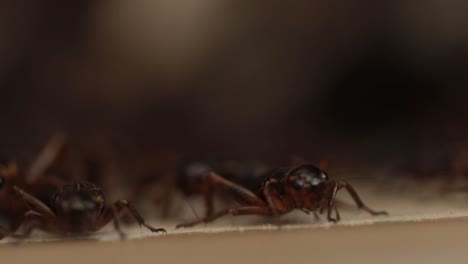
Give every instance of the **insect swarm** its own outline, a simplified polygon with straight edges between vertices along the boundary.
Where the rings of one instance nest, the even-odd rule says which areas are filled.
[[[344,188],[351,196],[359,208],[373,215],[387,215],[386,211],[374,211],[364,204],[352,186],[345,181],[339,180],[331,180],[325,172],[312,165],[303,165],[296,167],[288,167],[278,169],[265,178],[263,182],[259,187],[257,193],[228,180],[213,172],[209,172],[208,179],[213,188],[222,189],[231,192],[239,204],[239,206],[227,209],[188,223],[180,224],[176,228],[185,227],[190,227],[201,223],[205,223],[213,221],[223,216],[228,215],[236,216],[243,215],[251,215],[278,216],[289,212],[295,209],[303,210],[306,214],[318,211],[321,215],[326,209],[327,213],[327,220],[335,223],[340,220],[340,216],[335,204],[335,199],[338,191]],[[335,211],[335,217],[332,217],[332,211]]]

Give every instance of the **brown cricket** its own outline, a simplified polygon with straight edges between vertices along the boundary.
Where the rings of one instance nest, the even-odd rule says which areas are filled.
[[[335,203],[335,199],[338,192],[342,189],[347,190],[358,207],[359,208],[373,215],[387,215],[386,211],[374,211],[364,204],[355,190],[347,181],[330,179],[327,173],[312,165],[308,164],[295,167],[287,167],[278,169],[266,176],[256,190],[246,188],[222,177],[218,174],[214,172],[209,173],[206,180],[214,188],[224,190],[230,192],[239,204],[238,206],[221,211],[190,222],[178,225],[177,228],[184,227],[190,227],[201,223],[205,223],[213,221],[223,216],[228,215],[236,216],[245,215],[277,216],[288,213],[296,208],[308,214],[311,212],[322,214],[325,210],[327,214],[327,220],[335,223],[341,219]],[[332,217],[332,211],[335,211],[335,217]]]

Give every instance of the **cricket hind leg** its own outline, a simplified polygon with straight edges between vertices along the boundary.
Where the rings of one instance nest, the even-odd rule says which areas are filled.
[[[215,189],[221,190],[228,190],[245,205],[262,207],[263,206],[267,206],[267,203],[254,193],[246,188],[243,187],[233,182],[226,179],[214,172],[210,172],[208,176],[208,184],[212,184]]]
[[[271,215],[272,211],[268,204],[255,194],[249,190],[237,184],[222,177],[214,172],[210,172],[207,177],[207,184],[213,186],[213,189],[220,189],[232,192],[236,200],[241,201],[241,206],[221,211],[217,213],[211,213],[209,207],[204,218],[200,218],[187,223],[177,225],[176,228],[187,227],[191,227],[203,223],[211,222],[221,217],[229,214],[234,216],[247,214],[264,215]],[[212,201],[207,200],[207,204],[211,203]]]
[[[182,224],[177,225],[176,228],[179,228],[192,227],[199,224],[211,222],[226,215],[236,216],[245,215],[261,215],[265,216],[273,214],[270,208],[266,206],[241,206],[239,207],[233,208],[222,211],[205,218]]]
[[[207,184],[211,185],[215,189],[220,191],[224,191],[229,190],[236,196],[237,200],[241,201],[241,206],[221,211],[217,213],[209,213],[208,209],[206,216],[187,223],[177,225],[176,228],[187,227],[191,227],[202,223],[206,223],[211,222],[223,216],[228,215],[244,215],[248,214],[257,215],[271,215],[272,211],[268,204],[255,194],[249,190],[233,182],[226,179],[214,172],[210,172],[207,177]]]
[[[387,215],[389,214],[385,211],[376,211],[368,207],[361,199],[355,190],[349,183],[342,181],[341,181],[337,184],[339,185],[338,189],[344,188],[346,189],[358,207],[358,208],[367,212],[371,214],[372,215]]]

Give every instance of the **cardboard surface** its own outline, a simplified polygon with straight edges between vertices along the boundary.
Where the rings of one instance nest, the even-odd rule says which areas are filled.
[[[432,221],[421,223],[383,223],[369,226],[349,227],[338,226],[328,229],[311,229],[285,230],[270,232],[262,231],[186,234],[176,234],[128,241],[100,242],[86,241],[37,244],[7,245],[0,246],[0,254],[4,263],[70,263],[194,263],[344,263],[466,263],[468,239],[465,232],[468,228],[468,218],[453,220]]]
[[[256,217],[226,217],[216,222],[189,229],[174,229],[175,221],[161,221],[150,219],[151,224],[167,228],[169,235],[155,235],[142,228],[136,226],[124,227],[128,236],[126,240],[119,240],[115,232],[109,227],[95,235],[78,240],[57,241],[63,239],[35,232],[30,239],[18,243],[13,240],[3,240],[0,246],[0,255],[3,261],[13,261],[13,263],[34,263],[38,260],[42,263],[166,263],[236,263],[249,262],[288,263],[409,263],[442,263],[449,260],[450,263],[466,263],[468,239],[465,231],[468,230],[468,197],[464,193],[441,195],[431,185],[398,187],[398,196],[395,189],[380,190],[362,183],[357,188],[363,199],[371,208],[387,210],[391,215],[374,217],[353,207],[347,195],[340,193],[340,210],[343,220],[338,224],[330,224],[323,218],[317,222],[313,216],[298,211],[281,218],[281,226],[274,225],[267,219]],[[182,218],[190,219],[194,216],[187,212]]]

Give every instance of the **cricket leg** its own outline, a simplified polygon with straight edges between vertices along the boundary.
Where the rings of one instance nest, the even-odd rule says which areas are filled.
[[[385,211],[376,211],[371,209],[366,205],[364,203],[359,196],[352,186],[348,183],[343,181],[341,181],[337,183],[339,185],[338,189],[345,188],[351,196],[355,202],[359,209],[363,210],[371,214],[372,215],[387,215],[389,214]]]
[[[240,207],[228,209],[204,218],[202,219],[198,219],[194,221],[187,223],[177,225],[176,228],[188,227],[192,227],[199,224],[211,222],[217,219],[226,215],[238,216],[243,215],[263,215],[265,216],[273,214],[270,208],[266,206],[242,206]]]
[[[209,172],[207,179],[207,183],[216,187],[216,188],[227,189],[233,192],[236,197],[241,199],[243,206],[222,211],[218,213],[212,214],[214,213],[207,214],[204,218],[198,219],[188,223],[177,225],[176,229],[177,228],[184,227],[190,227],[201,223],[205,223],[213,221],[223,216],[228,214],[235,215],[238,211],[242,213],[246,210],[254,210],[248,214],[265,214],[265,210],[271,215],[271,209],[262,199],[252,192],[245,188],[228,180],[213,172]]]
[[[23,190],[16,186],[13,186],[13,189],[16,195],[25,202],[30,209],[31,209],[30,212],[35,212],[35,214],[39,215],[44,218],[47,222],[55,222],[56,218],[56,216],[54,212],[46,205],[38,199],[35,197],[27,193]]]
[[[337,213],[337,217],[336,218],[332,218],[331,216],[332,210],[334,207],[336,211],[337,212],[338,212],[334,203],[335,203],[336,196],[339,189],[339,185],[337,182],[333,188],[333,192],[329,201],[327,205],[327,220],[331,222],[336,223],[339,221],[339,214]]]
[[[21,234],[15,233],[10,234],[13,238],[20,239],[25,239],[29,237],[32,232],[36,229],[40,228],[42,215],[34,211],[30,210],[31,211],[27,211],[24,215],[25,217],[23,223],[22,223],[25,227],[22,233]],[[53,230],[49,230],[52,231],[53,233]]]
[[[255,194],[249,190],[235,183],[228,180],[213,172],[209,172],[208,178],[212,184],[213,184],[217,187],[222,187],[234,192],[234,194],[243,200],[247,205],[252,206],[263,207],[268,205],[264,201]]]
[[[122,240],[126,238],[126,235],[122,230],[120,226],[120,220],[118,216],[117,218],[118,214],[117,209],[115,207],[111,207],[112,211],[112,216],[114,228],[117,232]]]
[[[285,202],[281,199],[279,194],[275,188],[275,184],[277,184],[278,183],[268,181],[265,185],[264,188],[263,192],[264,196],[266,199],[269,207],[272,212],[273,218],[273,223],[280,227],[280,222],[279,218],[280,214],[283,214],[290,211],[291,207],[284,203]]]
[[[58,160],[67,143],[67,139],[65,135],[60,133],[55,133],[51,138],[35,160],[30,167],[26,177],[26,182],[30,183],[35,182]]]
[[[161,232],[166,233],[166,230],[162,228],[155,228],[148,224],[146,224],[143,218],[132,204],[125,200],[119,200],[114,203],[114,208],[107,208],[105,212],[101,216],[98,221],[95,227],[95,231],[100,229],[107,224],[112,220],[117,221],[115,220],[123,209],[127,209],[134,218],[136,219],[140,226],[144,226],[152,232]],[[113,223],[119,233],[120,228],[119,224]]]

